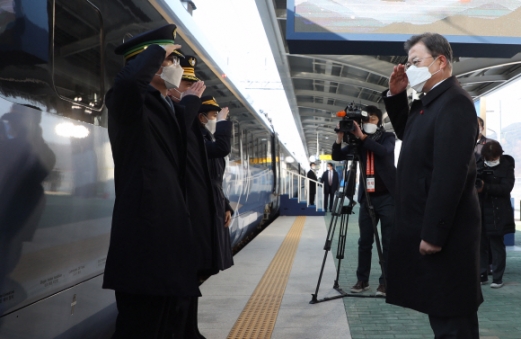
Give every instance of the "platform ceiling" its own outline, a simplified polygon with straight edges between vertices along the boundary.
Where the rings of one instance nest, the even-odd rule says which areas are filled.
[[[394,56],[364,55],[311,55],[289,54],[285,38],[286,26],[286,0],[256,0],[281,76],[290,103],[296,113],[295,118],[305,137],[304,141],[310,156],[322,152],[326,154],[331,152],[331,145],[335,136],[333,129],[338,120],[334,115],[352,102],[365,105],[375,105],[384,108],[380,93],[388,87],[389,77],[395,65],[407,62],[406,54]],[[453,73],[474,100],[521,75],[521,53],[509,58],[455,58]],[[320,148],[317,153],[317,132]]]

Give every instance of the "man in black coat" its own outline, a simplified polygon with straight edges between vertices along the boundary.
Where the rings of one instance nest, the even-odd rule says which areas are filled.
[[[125,55],[126,65],[117,75],[113,86],[106,95],[106,103],[108,110],[108,129],[115,166],[115,182],[116,198],[113,215],[110,245],[106,263],[103,287],[115,290],[119,314],[116,323],[116,331],[113,338],[171,338],[175,330],[174,338],[184,338],[183,330],[191,299],[200,295],[197,274],[202,265],[187,204],[187,144],[186,139],[187,125],[196,118],[201,103],[200,97],[205,88],[202,82],[196,84],[186,93],[179,105],[175,105],[166,97],[167,87],[178,86],[178,61],[173,51],[181,46],[173,45],[176,29],[176,25],[168,25],[137,36],[117,47],[115,53]]]
[[[476,182],[481,206],[482,218],[482,231],[480,264],[481,268],[481,283],[485,284],[488,280],[489,256],[490,250],[492,260],[493,276],[492,288],[501,288],[503,284],[503,276],[506,265],[506,251],[504,241],[504,234],[515,233],[515,227],[514,214],[510,199],[510,195],[515,183],[515,161],[513,157],[503,154],[503,150],[499,142],[492,140],[483,145],[481,156],[477,163],[479,176]]]
[[[316,182],[310,181],[309,184],[309,189],[308,193],[309,195],[308,199],[309,205],[313,205],[315,204],[316,186]],[[311,164],[310,162],[310,169],[307,173],[307,178],[316,181],[318,180],[316,175],[315,172],[316,164],[312,162]]]
[[[471,99],[452,75],[452,50],[447,40],[439,34],[427,33],[411,37],[405,44],[409,64],[395,66],[390,78],[389,91],[384,91],[383,96],[387,111],[397,136],[403,141],[398,165],[395,199],[395,225],[389,251],[387,298],[388,303],[410,308],[428,314],[431,326],[437,338],[479,339],[478,308],[483,301],[479,278],[480,209],[475,187],[476,169],[474,150],[478,129],[475,109]],[[408,82],[416,90],[426,94],[409,107],[406,90]]]
[[[231,151],[232,122],[227,120],[226,121],[229,111],[227,107],[221,109],[214,98],[210,96],[201,97],[202,103],[199,115],[200,128],[204,137],[210,169],[210,174],[212,179],[214,198],[216,213],[216,232],[218,244],[217,259],[218,270],[225,270],[233,265],[233,259],[229,229],[233,212],[228,199],[226,197],[222,188],[223,178],[226,165],[225,158]]]
[[[208,277],[219,272],[220,267],[222,267],[218,228],[220,223],[217,217],[217,209],[214,188],[210,168],[205,139],[201,131],[200,123],[198,118],[200,109],[203,108],[203,104],[206,100],[201,99],[201,106],[196,114],[185,120],[187,124],[187,172],[186,176],[187,192],[187,203],[196,240],[196,250],[201,256],[201,265],[198,272],[200,283]],[[195,74],[197,59],[190,55],[185,55],[180,64],[184,69],[179,87],[168,90],[169,97],[175,102],[182,102],[187,92],[198,83],[199,79]],[[185,333],[186,339],[205,339],[200,333],[197,325],[198,303],[198,298],[192,298]]]
[[[381,236],[383,251],[383,270],[380,277],[376,295],[386,296],[386,284],[385,277],[390,240],[394,223],[394,202],[393,197],[396,179],[396,171],[394,160],[395,137],[393,133],[386,132],[383,126],[383,112],[375,106],[367,106],[365,109],[369,116],[369,120],[363,124],[363,134],[358,124],[354,122],[354,130],[352,134],[361,141],[357,150],[351,144],[341,149],[341,144],[345,133],[337,132],[337,139],[332,148],[332,154],[333,160],[338,161],[346,160],[348,155],[358,151],[360,157],[360,161],[364,166],[367,184],[363,183],[362,172],[359,177],[358,200],[360,204],[359,215],[359,221],[360,237],[358,243],[357,283],[351,288],[351,292],[359,293],[369,288],[369,279],[371,267],[372,247],[374,239],[374,230],[365,193],[366,185],[376,219],[376,223],[381,222]]]
[[[334,197],[335,192],[339,189],[339,180],[338,173],[334,169],[333,163],[327,163],[327,171],[324,172],[321,177],[321,182],[323,183],[324,197],[324,210],[331,212],[333,207]],[[328,204],[329,201],[329,206]]]

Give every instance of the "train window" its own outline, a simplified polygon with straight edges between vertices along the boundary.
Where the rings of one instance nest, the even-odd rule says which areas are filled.
[[[93,117],[99,114],[103,106],[104,94],[103,25],[101,15],[98,9],[88,0],[77,1],[55,0],[55,17],[53,53],[54,57],[53,78],[54,88],[60,98],[71,103],[71,117],[89,122],[89,116]]]
[[[232,130],[232,144],[230,156],[230,160],[234,161],[240,159],[240,126],[238,122],[237,121],[233,121]]]

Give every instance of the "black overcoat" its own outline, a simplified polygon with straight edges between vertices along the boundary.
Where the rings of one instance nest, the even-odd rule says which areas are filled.
[[[488,235],[502,236],[506,234],[515,232],[514,212],[511,204],[510,195],[515,183],[515,162],[514,158],[508,155],[502,155],[500,158],[500,164],[494,167],[487,167],[482,158],[477,161],[478,172],[481,173],[480,179],[484,181],[483,191],[479,195],[482,214],[482,226]]]
[[[165,296],[200,296],[197,275],[200,260],[194,250],[194,237],[186,202],[185,172],[186,160],[186,124],[184,114],[196,116],[201,103],[197,96],[186,96],[174,110],[159,92],[149,85],[165,58],[165,50],[157,45],[152,45],[124,67],[116,77],[114,85],[107,94],[106,103],[108,110],[108,129],[115,167],[114,175],[116,196],[113,214],[110,244],[105,270],[103,287],[129,293]]]
[[[365,169],[367,162],[367,152],[368,150],[374,153],[375,161],[374,168],[384,183],[390,194],[394,197],[394,193],[396,181],[396,170],[394,158],[395,141],[396,139],[394,133],[386,132],[376,141],[368,137],[364,139],[360,146],[360,160],[364,165]],[[341,148],[341,144],[334,142],[332,148],[332,159],[336,161],[342,161],[347,159],[347,155],[351,153],[354,149],[349,145]],[[365,199],[365,187],[363,183],[362,173],[359,174],[358,201],[361,204]]]
[[[387,98],[387,90],[382,95],[397,137],[403,141],[397,169],[397,179],[395,193],[395,225],[390,243],[386,302],[437,316],[462,316],[476,312],[483,300],[479,278],[480,212],[477,193],[475,189],[476,167],[474,152],[478,126],[473,102],[454,77],[450,77],[428,92],[421,100],[416,100],[409,109],[406,91]],[[418,250],[422,239],[429,243],[443,247],[437,254],[422,256]]]
[[[224,217],[226,211],[230,211],[233,216],[234,212],[229,203],[229,201],[226,197],[222,188],[224,173],[226,165],[225,157],[231,152],[232,121],[218,121],[215,132],[213,136],[210,131],[204,127],[201,127],[205,142],[207,154],[209,160],[210,174],[213,186],[213,193],[216,215],[216,233],[218,244],[218,249],[216,254],[218,269],[225,270],[233,265],[233,258],[229,228],[224,227]]]
[[[332,185],[329,185],[329,170],[324,171],[321,177],[321,181],[323,184],[323,189],[325,194],[332,193],[334,193],[338,190],[339,186],[339,177],[337,171],[333,169]]]

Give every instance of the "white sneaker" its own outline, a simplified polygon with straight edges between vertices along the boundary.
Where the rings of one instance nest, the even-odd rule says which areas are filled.
[[[504,285],[501,281],[501,283],[493,283],[489,286],[492,288],[497,288],[495,289],[500,288]]]

